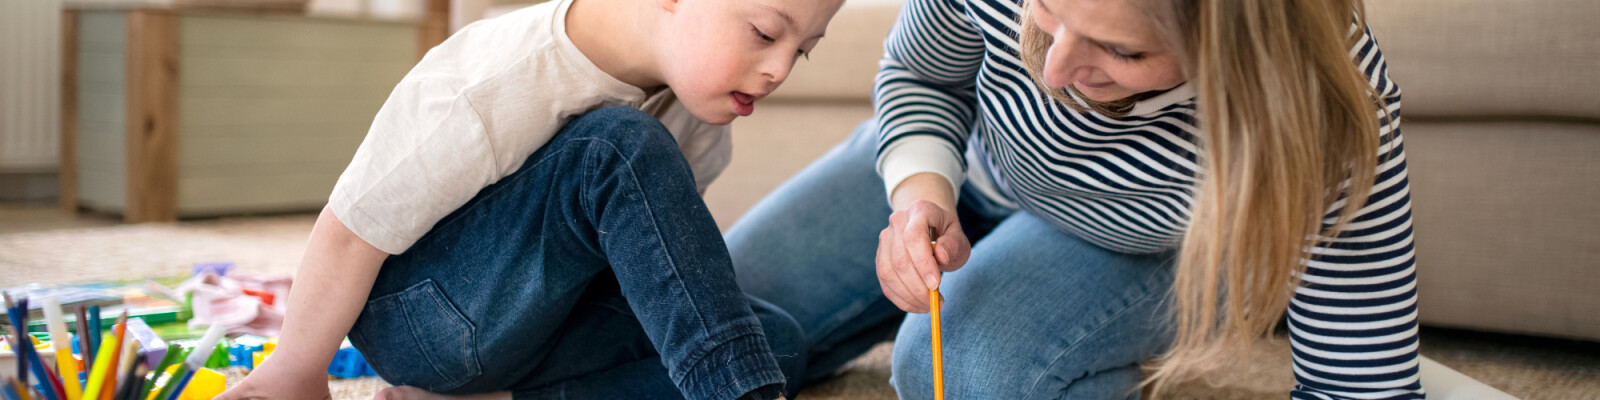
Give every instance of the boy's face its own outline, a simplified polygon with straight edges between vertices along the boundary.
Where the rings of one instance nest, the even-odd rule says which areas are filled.
[[[657,0],[669,13],[661,40],[661,59],[663,78],[689,111],[703,121],[714,124],[727,124],[739,116],[747,116],[754,112],[754,103],[772,92],[786,79],[795,62],[811,51],[822,37],[828,22],[843,4],[843,0]]]

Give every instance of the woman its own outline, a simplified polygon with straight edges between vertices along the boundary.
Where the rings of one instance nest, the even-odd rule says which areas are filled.
[[[1404,152],[1398,128],[1400,89],[1387,79],[1385,61],[1360,19],[1361,1],[1031,0],[909,0],[888,40],[875,90],[876,118],[766,199],[727,233],[741,287],[789,312],[801,326],[808,351],[807,381],[825,376],[879,341],[895,337],[893,383],[902,398],[931,398],[929,288],[943,292],[944,389],[950,398],[1012,399],[1137,397],[1145,383],[1158,396],[1171,385],[1242,356],[1287,314],[1297,381],[1293,398],[1420,398],[1411,222]]]

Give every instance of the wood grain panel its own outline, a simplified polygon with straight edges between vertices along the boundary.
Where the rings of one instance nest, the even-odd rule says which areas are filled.
[[[450,12],[450,0],[425,0],[424,14],[419,24],[419,32],[417,57],[418,61],[432,48],[441,43],[449,36]]]
[[[77,131],[77,99],[78,95],[77,78],[78,41],[77,34],[77,13],[71,10],[64,10],[62,14],[61,109],[60,157],[58,173],[58,204],[63,211],[76,214],[78,207],[78,184]]]
[[[176,220],[177,194],[177,136],[178,17],[167,10],[138,10],[128,13],[127,90],[127,110],[128,203],[124,215],[126,223]]]

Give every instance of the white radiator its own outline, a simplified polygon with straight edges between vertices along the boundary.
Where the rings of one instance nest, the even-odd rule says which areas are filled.
[[[53,170],[58,166],[60,145],[61,91],[61,0],[0,0],[0,172]]]

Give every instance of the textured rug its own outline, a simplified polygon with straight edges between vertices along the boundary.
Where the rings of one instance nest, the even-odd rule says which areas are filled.
[[[259,273],[292,274],[301,257],[314,217],[308,215],[223,219],[167,224],[147,224],[58,230],[0,235],[0,288],[32,283],[60,283],[181,274],[196,262],[223,260],[235,262],[241,269]],[[1427,328],[1423,329],[1422,354],[1506,392],[1527,399],[1600,399],[1600,344]],[[1213,371],[1203,379],[1181,385],[1172,397],[1188,399],[1283,399],[1292,383],[1287,339],[1262,340],[1237,367]],[[826,381],[797,396],[802,400],[867,399],[895,399],[893,389],[888,385],[890,345],[884,344],[870,351]],[[332,381],[336,399],[366,399],[387,384],[377,378]],[[243,372],[234,371],[231,378],[238,379]]]

